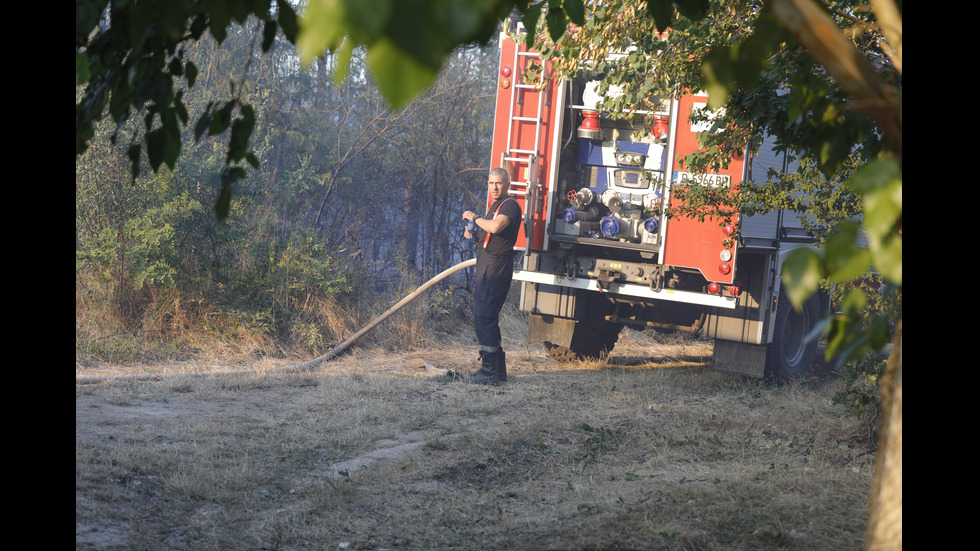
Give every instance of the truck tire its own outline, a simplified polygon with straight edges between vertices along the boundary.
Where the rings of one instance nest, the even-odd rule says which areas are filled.
[[[579,299],[585,302],[584,307],[580,309],[580,319],[576,319],[576,326],[569,347],[561,346],[545,341],[544,345],[550,357],[560,362],[566,362],[587,359],[595,359],[607,356],[614,347],[624,326],[606,320],[605,316],[612,313],[614,309],[611,304],[603,299],[597,293],[584,293],[579,295]]]
[[[560,362],[567,362],[588,359],[597,359],[607,356],[618,340],[619,333],[623,327],[608,323],[610,327],[600,329],[585,321],[580,321],[579,326],[576,330],[570,347],[559,346],[547,341],[543,342],[550,357]]]
[[[794,309],[784,290],[780,288],[772,342],[768,346],[766,358],[765,374],[769,378],[780,381],[785,381],[808,376],[816,357],[817,345],[816,338],[807,342],[806,338],[817,325],[821,312],[820,299],[817,293],[805,301],[800,312]]]

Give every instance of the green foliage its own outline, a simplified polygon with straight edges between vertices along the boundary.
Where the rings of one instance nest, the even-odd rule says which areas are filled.
[[[767,212],[775,208],[786,209],[806,216],[798,217],[807,233],[817,238],[820,243],[824,243],[828,237],[842,231],[841,224],[858,219],[864,214],[860,195],[846,185],[861,159],[852,156],[831,178],[826,178],[812,158],[798,158],[796,170],[786,171],[770,169],[766,182],[760,185],[748,184],[742,193],[741,212],[744,216]]]
[[[863,199],[864,224],[853,221],[841,222],[834,233],[828,236],[822,249],[801,248],[793,251],[784,265],[783,276],[790,299],[795,303],[800,303],[816,290],[822,281],[845,286],[864,277],[871,266],[885,282],[884,289],[887,299],[897,294],[897,300],[874,301],[880,304],[896,303],[897,309],[889,312],[869,309],[871,298],[860,286],[852,287],[839,303],[841,311],[828,320],[830,333],[827,356],[839,356],[843,361],[856,358],[869,348],[878,350],[890,340],[889,315],[901,315],[900,302],[902,282],[901,237],[901,167],[895,159],[878,159],[857,169],[847,185]],[[867,247],[860,245],[858,236],[862,229],[868,241]]]
[[[208,125],[229,122],[227,130],[211,135],[206,127],[184,129],[182,153],[172,170],[164,164],[155,173],[144,156],[138,178],[132,180],[130,146],[146,133],[140,116],[117,124],[108,118],[95,124],[87,151],[76,157],[76,274],[78,350],[82,354],[143,354],[143,346],[121,346],[127,340],[184,343],[192,349],[199,338],[267,352],[322,353],[325,346],[347,338],[369,309],[351,307],[361,296],[389,293],[400,287],[398,266],[413,282],[420,272],[435,273],[459,259],[458,213],[476,204],[484,175],[482,166],[491,135],[492,80],[484,77],[495,70],[494,48],[462,50],[446,60],[444,72],[426,94],[401,112],[392,111],[369,80],[351,77],[337,85],[335,59],[330,56],[303,70],[291,45],[278,36],[265,56],[252,56],[253,23],[230,27],[221,43],[207,35],[186,47],[185,56],[198,68],[194,87],[182,97],[192,121],[210,113]],[[248,85],[234,88],[254,119],[249,148],[257,169],[246,180],[227,182],[228,146],[234,139],[234,115],[226,119],[221,110],[229,81]],[[365,75],[365,52],[358,50],[349,62],[351,74]],[[212,208],[216,201],[228,213],[219,221]]]
[[[783,73],[787,78],[777,83],[790,90],[783,120],[790,124],[762,126],[782,143],[806,154],[829,180],[846,181],[847,192],[861,199],[862,224],[852,219],[853,209],[841,209],[820,250],[795,249],[782,269],[788,295],[797,306],[816,291],[822,281],[848,289],[839,304],[840,311],[827,320],[830,330],[827,354],[845,361],[861,356],[869,347],[878,350],[891,339],[888,314],[901,316],[902,263],[901,55],[888,47],[890,21],[879,21],[877,16],[890,17],[882,5],[870,10],[862,1],[823,12],[804,3],[796,7],[780,5],[760,14],[752,34],[732,45],[717,47],[706,61],[705,70],[714,105],[725,103],[738,91],[759,82],[772,87],[771,75]],[[852,284],[870,271],[885,278],[885,297],[897,296],[897,309],[889,313],[868,308],[870,302],[888,303]],[[785,71],[787,54],[793,54],[792,72]],[[860,232],[867,236],[867,247],[858,244]],[[758,59],[768,59],[770,63],[758,64]],[[852,37],[847,41],[842,30]],[[839,62],[848,59],[846,67]]]
[[[484,43],[493,35],[500,18],[506,15],[516,3],[512,1],[487,0],[462,3],[433,0],[394,1],[390,0],[314,0],[309,3],[299,25],[298,45],[302,62],[307,65],[326,51],[338,53],[342,66],[337,75],[338,82],[348,75],[346,64],[357,48],[366,48],[368,65],[382,92],[395,109],[403,108],[420,92],[432,85],[445,60],[457,47],[477,42]]]
[[[106,113],[118,128],[134,114],[143,118],[142,132],[130,135],[127,151],[133,182],[141,173],[144,155],[154,173],[164,166],[173,171],[185,142],[182,132],[192,124],[186,96],[197,84],[199,69],[189,52],[209,34],[220,43],[224,41],[232,24],[244,24],[251,17],[258,18],[255,37],[262,36],[261,45],[263,53],[269,51],[280,28],[291,41],[296,37],[296,15],[286,0],[241,2],[233,0],[187,0],[175,3],[161,0],[132,1],[76,0],[76,88],[82,91],[76,101],[76,157],[87,150],[95,133],[95,125]],[[256,157],[248,152],[248,143],[255,124],[255,111],[242,97],[242,85],[231,84],[231,98],[210,103],[193,124],[197,141],[206,133],[211,136],[230,131],[222,188],[215,210],[220,219],[228,215],[231,186],[244,176],[243,162],[256,166]],[[111,139],[114,143],[119,135],[114,132]]]
[[[595,427],[584,423],[578,428],[590,434],[590,436],[586,444],[586,451],[582,457],[584,464],[592,464],[597,461],[600,456],[608,452],[614,451],[622,444],[626,437],[625,432],[619,429],[611,429],[603,427]]]
[[[316,311],[296,306],[304,301],[321,305],[344,297],[353,289],[344,283],[352,268],[334,260],[323,241],[297,234],[279,238],[282,227],[263,215],[261,196],[245,186],[236,199],[228,193],[226,145],[240,136],[233,128],[225,143],[219,133],[196,140],[186,139],[191,155],[176,163],[173,170],[165,167],[133,179],[129,169],[131,145],[146,133],[142,124],[103,122],[96,124],[88,151],[76,157],[76,292],[85,297],[78,313],[85,342],[115,342],[122,338],[167,342],[186,334],[237,341],[246,337],[277,338],[289,334],[291,320],[316,324]],[[188,47],[185,54],[206,70],[193,93],[184,97],[189,112],[210,112],[214,98],[242,66],[229,53],[246,50],[250,36],[235,30],[227,35],[221,49],[208,37]],[[211,208],[216,188],[220,190],[224,219],[219,222]],[[262,98],[262,87],[258,85],[240,98]],[[256,161],[269,150],[263,140],[255,151]],[[245,112],[257,122],[262,112],[250,106]],[[262,75],[270,64],[252,65],[252,73]],[[87,347],[107,354],[118,348]],[[302,285],[295,284],[295,277],[307,278]]]
[[[865,355],[843,363],[839,369],[845,383],[845,389],[836,393],[833,398],[833,403],[844,405],[856,413],[862,415],[877,416],[881,408],[880,396],[881,390],[881,379],[885,371],[887,360],[879,355]],[[869,443],[876,442],[878,437],[876,423],[870,423]]]

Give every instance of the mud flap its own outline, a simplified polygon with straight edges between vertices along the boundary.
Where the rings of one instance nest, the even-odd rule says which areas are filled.
[[[572,346],[572,341],[575,330],[576,324],[574,320],[565,318],[536,314],[529,315],[529,325],[528,340],[531,342],[549,342],[554,345],[568,348]]]
[[[750,344],[718,339],[714,340],[714,348],[711,370],[756,378],[763,378],[765,374],[765,362],[767,350],[767,345]]]

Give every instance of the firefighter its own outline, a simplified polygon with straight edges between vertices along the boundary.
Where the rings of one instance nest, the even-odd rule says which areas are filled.
[[[479,384],[497,385],[506,381],[505,353],[501,347],[501,335],[499,325],[499,313],[506,299],[512,281],[514,248],[522,218],[522,209],[518,202],[509,195],[510,177],[506,169],[498,168],[491,170],[488,177],[488,189],[492,204],[484,217],[470,210],[463,213],[464,220],[474,222],[476,227],[486,233],[484,239],[478,242],[475,282],[475,331],[479,343],[480,369],[475,373],[461,377],[464,381]],[[467,239],[474,237],[467,228],[463,234]]]

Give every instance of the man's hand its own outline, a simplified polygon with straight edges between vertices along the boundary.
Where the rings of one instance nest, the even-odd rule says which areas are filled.
[[[473,222],[476,216],[476,213],[472,211],[465,211],[462,216],[465,222]],[[469,230],[468,223],[464,228],[464,238],[468,240],[474,238],[474,233]]]
[[[474,211],[464,211],[463,216],[464,220],[468,221],[472,220],[481,229],[491,234],[495,234],[503,230],[509,225],[510,221],[509,217],[498,213],[493,219],[483,218],[476,219],[477,215]]]

